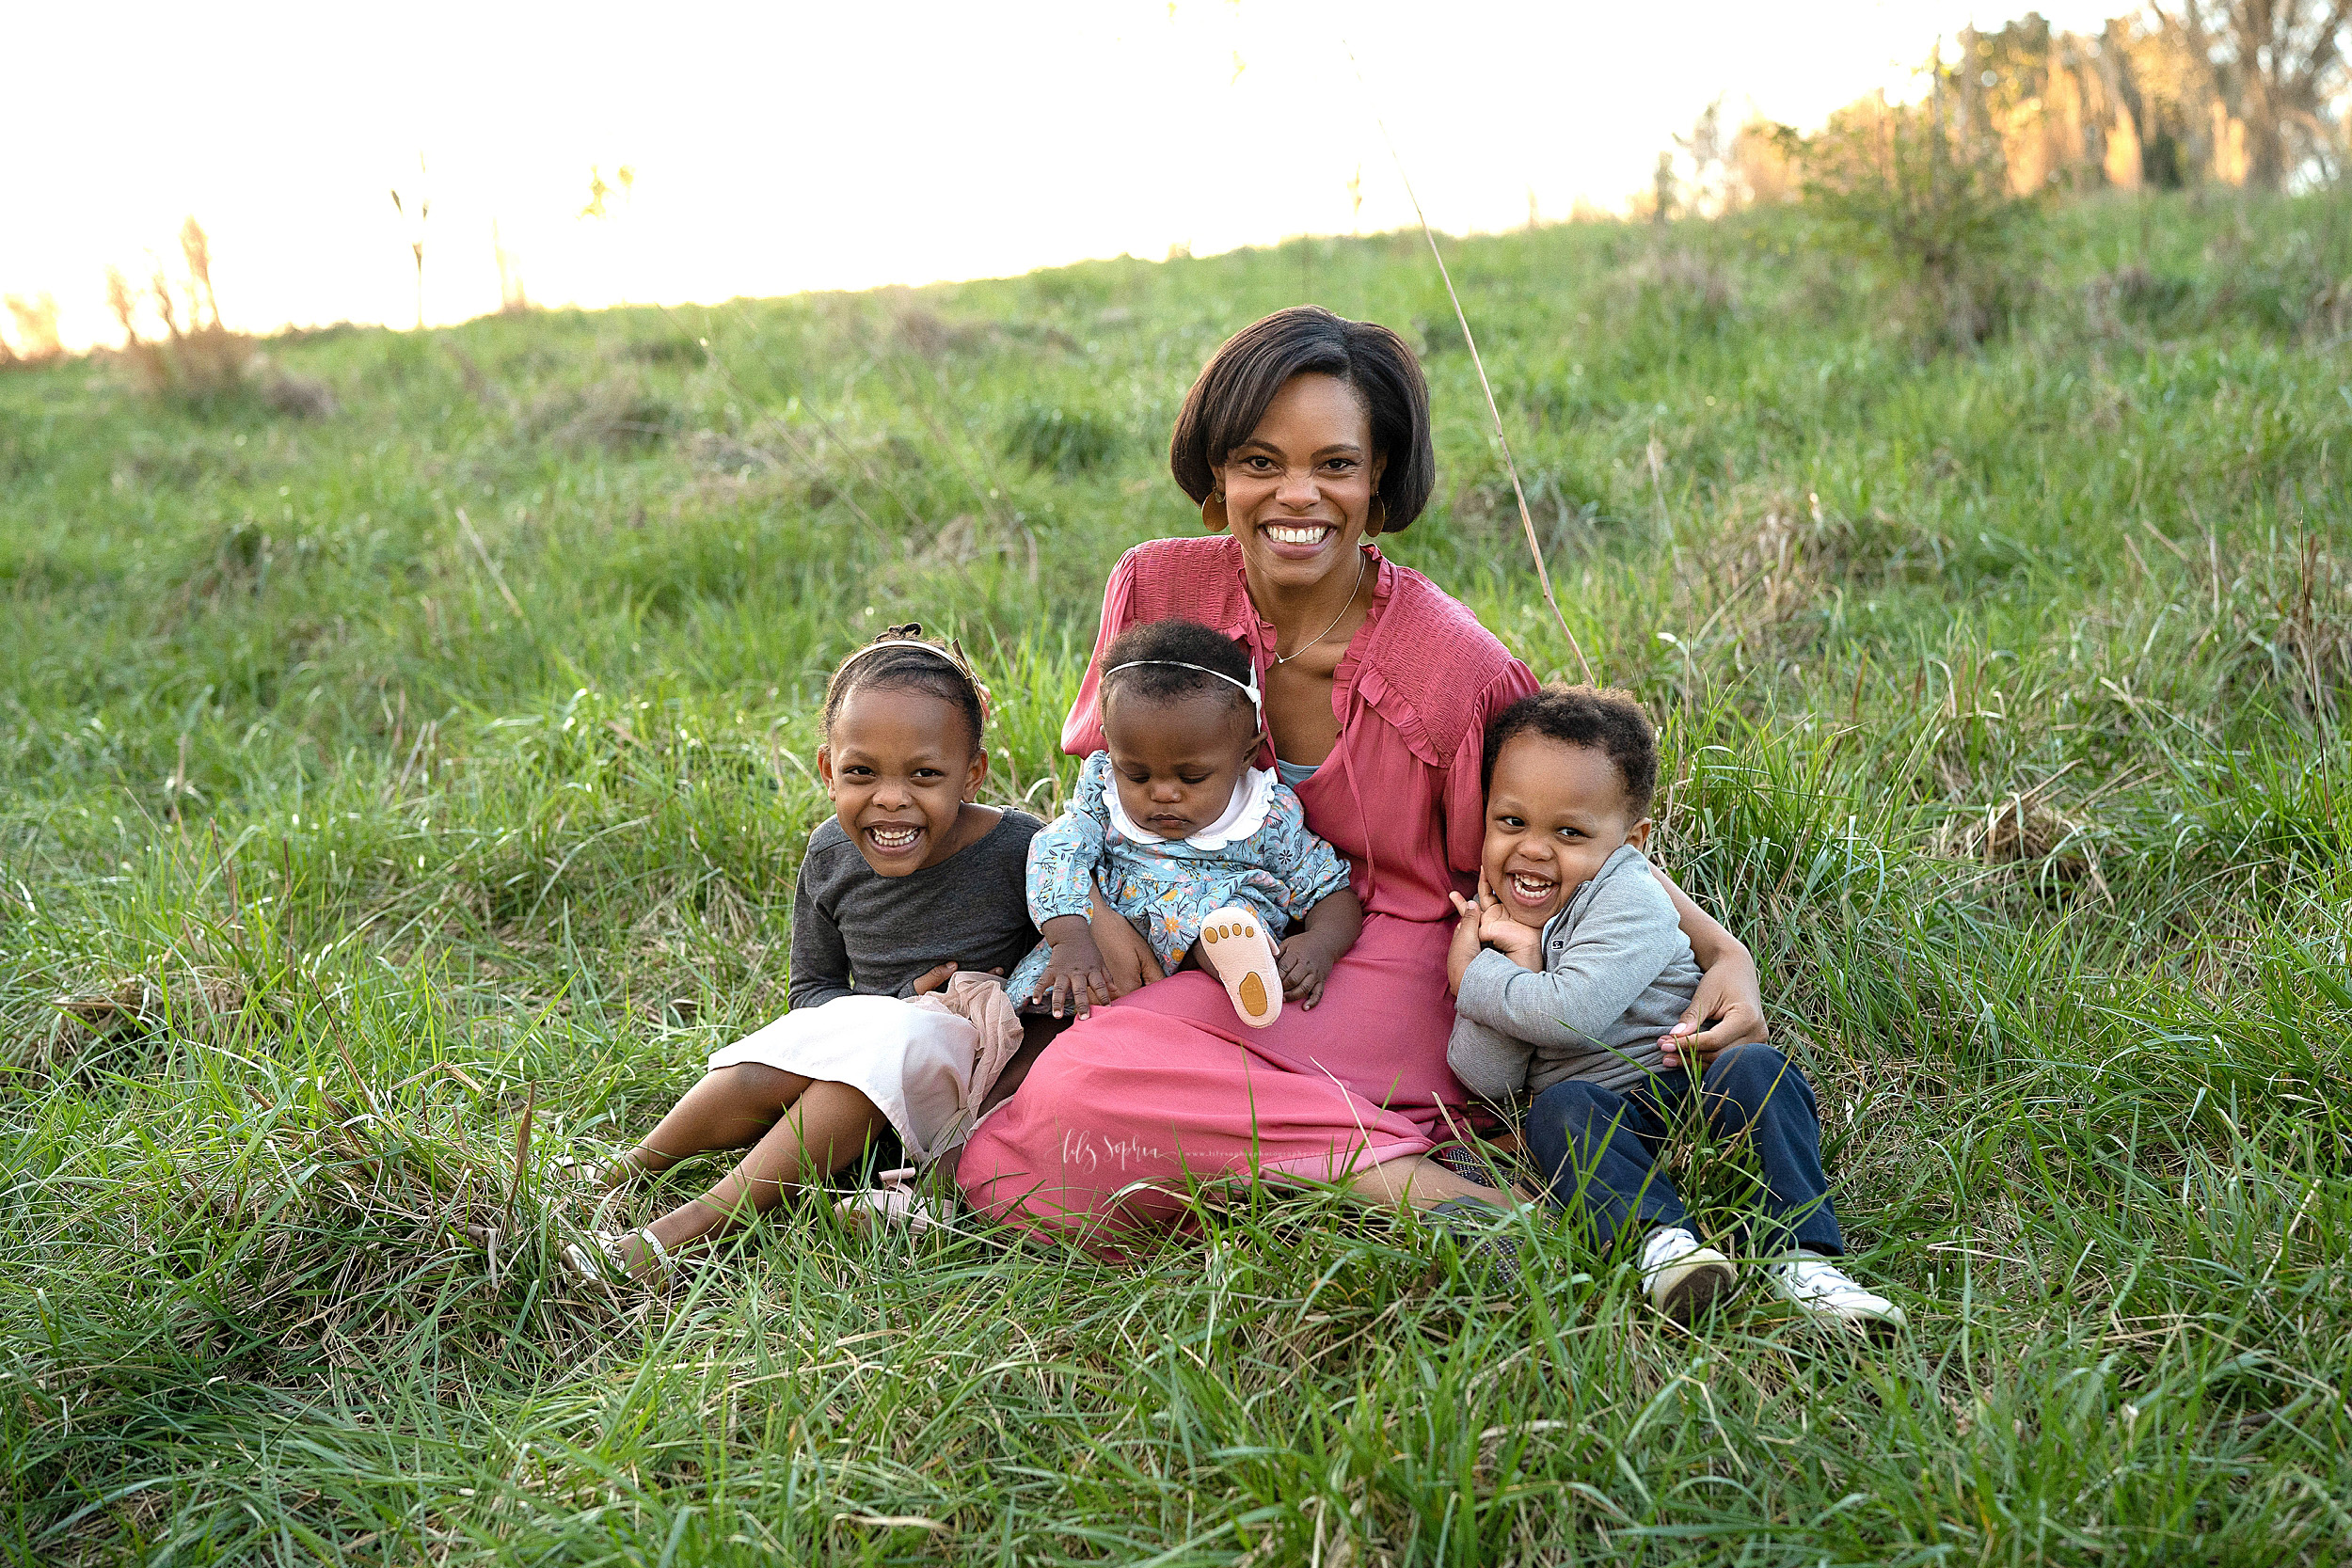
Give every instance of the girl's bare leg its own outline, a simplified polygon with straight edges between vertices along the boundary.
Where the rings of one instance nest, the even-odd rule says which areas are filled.
[[[638,1174],[658,1174],[683,1160],[708,1150],[740,1148],[755,1144],[811,1086],[811,1079],[761,1064],[742,1063],[705,1074],[635,1148],[618,1162],[609,1180],[613,1184]]]
[[[665,1248],[674,1251],[685,1243],[725,1230],[773,1206],[784,1194],[800,1188],[804,1171],[828,1176],[862,1153],[870,1139],[888,1124],[886,1117],[858,1090],[841,1083],[800,1080],[807,1087],[733,1170],[703,1195],[657,1219],[649,1227]],[[624,1262],[634,1268],[644,1246],[641,1238],[630,1237],[624,1243]]]

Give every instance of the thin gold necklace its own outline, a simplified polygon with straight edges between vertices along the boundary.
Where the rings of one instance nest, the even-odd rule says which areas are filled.
[[[1272,661],[1278,667],[1293,660],[1328,637],[1352,608],[1355,596],[1359,591],[1369,560],[1359,547],[1359,563],[1358,576],[1351,588],[1351,592],[1341,611],[1318,637],[1297,647],[1288,656],[1271,654]]]

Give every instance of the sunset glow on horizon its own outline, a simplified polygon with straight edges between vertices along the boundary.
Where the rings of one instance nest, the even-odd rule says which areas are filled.
[[[54,8],[12,21],[13,77],[0,118],[13,161],[0,227],[0,293],[55,297],[67,347],[120,341],[103,281],[110,263],[142,283],[160,259],[176,275],[178,227],[191,214],[209,230],[223,318],[246,331],[340,321],[415,324],[414,213],[425,201],[422,315],[439,325],[497,309],[501,296],[492,230],[533,304],[673,303],[1011,274],[1092,257],[1205,254],[1311,233],[1371,232],[1410,225],[1413,212],[1374,117],[1384,119],[1433,226],[1455,233],[1565,218],[1580,201],[1617,211],[1710,99],[1803,125],[1901,74],[1961,26],[2007,17],[1957,0],[1820,0],[1802,10],[1706,2],[1642,17],[1602,5],[1282,5],[1261,0],[1055,0],[1003,8],[702,5],[647,17],[617,7],[227,8],[192,34],[185,10]],[[2062,25],[2095,26],[2111,3],[2040,7]],[[614,186],[601,217],[586,215],[593,167]]]

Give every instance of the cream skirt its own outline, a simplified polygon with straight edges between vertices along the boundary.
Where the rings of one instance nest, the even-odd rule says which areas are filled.
[[[940,1133],[959,1125],[969,1099],[981,1035],[974,1023],[951,1012],[886,996],[852,995],[791,1012],[709,1057],[712,1071],[749,1061],[814,1079],[844,1084],[859,1090],[890,1120],[913,1162],[929,1163]]]

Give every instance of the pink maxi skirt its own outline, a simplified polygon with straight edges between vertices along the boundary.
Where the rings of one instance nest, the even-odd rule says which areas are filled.
[[[1243,1026],[1219,983],[1195,970],[1147,986],[1070,1027],[1046,1049],[1014,1096],[981,1121],[961,1155],[957,1179],[975,1210],[1022,1227],[1114,1250],[1121,1234],[1170,1225],[1183,1214],[1188,1183],[1267,1173],[1324,1181],[1436,1147],[1460,1120],[1464,1093],[1444,1060],[1454,1012],[1443,972],[1452,922],[1422,923],[1374,913],[1311,1010],[1288,1004],[1275,1025],[1259,1031]]]

